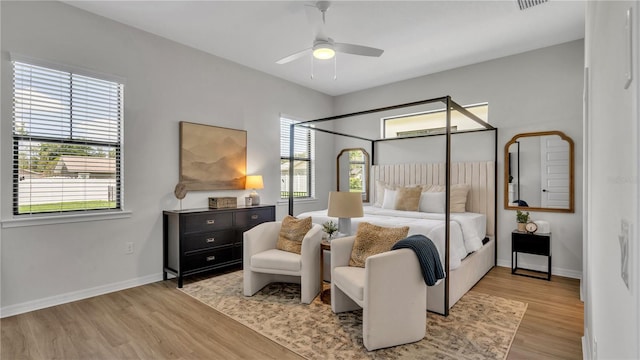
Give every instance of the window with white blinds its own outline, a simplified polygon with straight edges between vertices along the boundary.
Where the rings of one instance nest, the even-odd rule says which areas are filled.
[[[294,169],[293,184],[293,198],[308,198],[313,196],[315,184],[314,156],[315,140],[314,131],[308,129],[303,127],[295,127],[294,138],[294,150],[293,165]],[[290,146],[290,125],[298,121],[286,118],[280,118],[280,138],[281,176],[281,198],[285,199],[289,198],[290,186],[289,188]]]
[[[14,61],[13,94],[13,211],[14,215],[45,213],[63,213],[121,208],[122,184],[121,174],[122,138],[123,85],[119,83]]]

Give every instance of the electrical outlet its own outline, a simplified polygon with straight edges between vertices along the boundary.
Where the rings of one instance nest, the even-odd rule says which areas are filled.
[[[132,242],[127,242],[125,245],[125,254],[133,254],[134,252],[134,243]]]

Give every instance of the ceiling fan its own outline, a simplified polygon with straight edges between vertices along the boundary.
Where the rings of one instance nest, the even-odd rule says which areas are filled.
[[[331,38],[324,35],[322,26],[317,33],[312,47],[302,50],[276,61],[277,64],[285,64],[298,59],[306,55],[311,50],[314,58],[321,60],[326,60],[334,58],[336,52],[362,56],[379,57],[383,54],[384,50],[360,45],[336,42]],[[317,1],[314,6],[322,13],[322,24],[325,25],[325,15],[330,5],[330,1]]]

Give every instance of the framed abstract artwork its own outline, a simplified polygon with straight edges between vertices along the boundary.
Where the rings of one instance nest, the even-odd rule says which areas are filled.
[[[180,185],[186,190],[217,190],[244,189],[246,172],[247,135],[246,130],[240,130],[180,121]]]

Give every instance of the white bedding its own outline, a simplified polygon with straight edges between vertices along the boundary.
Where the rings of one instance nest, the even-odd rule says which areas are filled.
[[[354,231],[359,223],[364,221],[381,226],[409,226],[409,235],[416,234],[423,234],[432,240],[438,249],[443,265],[444,261],[445,235],[444,214],[392,210],[369,206],[364,206],[364,212],[365,216],[361,218],[351,218]],[[455,269],[460,266],[461,262],[469,253],[479,250],[482,246],[482,241],[486,234],[486,218],[484,214],[468,213],[452,213],[450,229],[450,270]],[[337,222],[337,218],[327,216],[327,210],[300,213],[297,217],[306,217],[311,216],[313,223],[321,224],[329,220]]]

